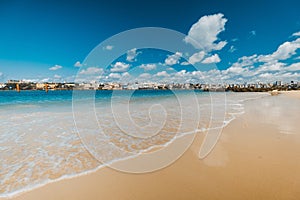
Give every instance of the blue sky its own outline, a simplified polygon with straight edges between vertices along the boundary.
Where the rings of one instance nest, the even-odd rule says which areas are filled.
[[[79,60],[81,64],[91,50],[104,40],[122,31],[140,27],[162,27],[175,30],[187,35],[190,33],[193,25],[200,23],[200,30],[196,30],[194,34],[205,47],[194,47],[197,51],[205,54],[199,63],[210,57],[210,62],[214,61],[220,71],[219,74],[224,80],[257,81],[281,79],[290,79],[299,80],[300,60],[299,34],[300,28],[299,1],[294,0],[278,1],[265,0],[257,1],[235,1],[231,0],[223,1],[216,0],[206,1],[118,1],[114,0],[106,1],[40,1],[30,0],[24,1],[0,0],[0,82],[9,79],[27,79],[39,81],[54,80],[72,80],[80,68],[73,65]],[[168,56],[173,56],[170,52],[153,51],[161,60],[150,60],[151,51],[144,52],[137,50],[138,54],[134,57],[136,63],[126,61],[126,56],[111,65],[138,66],[150,64],[156,65],[156,71],[146,70],[151,75],[161,72],[175,75],[162,67],[177,67],[177,73],[184,69],[183,59],[177,60],[174,65],[166,64]],[[186,69],[184,78],[191,78],[190,70]],[[223,41],[225,46],[219,47],[211,47]],[[206,77],[211,74],[216,77],[212,72],[207,72],[201,75]],[[208,34],[207,40],[203,39],[203,31]],[[115,70],[113,76],[123,75]],[[185,42],[193,46],[191,42]],[[209,32],[212,29],[216,31]]]

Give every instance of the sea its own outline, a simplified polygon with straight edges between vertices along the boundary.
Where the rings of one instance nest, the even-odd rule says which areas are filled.
[[[93,172],[111,163],[126,159],[167,146],[178,138],[188,134],[203,134],[211,130],[217,130],[220,134],[222,129],[238,116],[243,114],[245,101],[270,96],[266,93],[205,92],[197,90],[165,90],[83,91],[76,90],[72,91],[23,91],[19,93],[15,91],[0,91],[0,198],[11,197],[56,181],[71,178]]]

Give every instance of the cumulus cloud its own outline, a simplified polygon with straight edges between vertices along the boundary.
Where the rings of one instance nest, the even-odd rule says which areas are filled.
[[[59,75],[55,74],[54,77],[56,79],[60,79],[62,77]]]
[[[180,52],[176,52],[175,54],[171,55],[168,56],[165,60],[165,64],[171,66],[179,63],[180,58],[182,57],[182,53]]]
[[[165,71],[160,71],[162,72],[159,72],[155,75],[161,77],[166,77],[170,75]]]
[[[296,37],[300,36],[300,30],[299,32],[293,33],[292,36]]]
[[[151,74],[147,73],[143,73],[138,76],[138,80],[148,80],[152,77]]]
[[[238,59],[237,63],[234,63],[226,70],[221,71],[222,74],[225,75],[227,80],[253,81],[258,81],[269,82],[278,80],[289,81],[293,79],[299,80],[300,63],[289,63],[285,61],[295,55],[300,47],[300,38],[291,41],[285,42],[278,47],[277,50],[270,54],[264,55],[260,55],[244,56]]]
[[[105,50],[111,50],[115,47],[111,45],[108,45],[103,48]]]
[[[127,52],[126,60],[130,62],[132,62],[136,61],[136,58],[139,53],[136,48],[134,48],[128,51]]]
[[[109,70],[112,72],[124,72],[128,70],[130,66],[130,64],[128,64],[121,62],[116,62],[115,64],[111,65],[113,67]]]
[[[264,74],[261,74],[257,77],[263,78],[267,78],[268,79],[272,77],[274,75],[271,73],[262,73]]]
[[[290,71],[300,71],[300,63],[294,63],[289,66],[285,68],[285,70]]]
[[[279,46],[277,50],[274,53],[266,55],[262,55],[259,57],[259,61],[264,62],[272,62],[280,60],[284,60],[288,59],[294,55],[296,54],[296,52],[300,47],[300,38],[290,42],[285,42]]]
[[[189,62],[190,64],[194,64],[199,62],[202,61],[205,55],[205,52],[204,51],[200,51],[200,52],[194,54],[190,57],[189,58]]]
[[[74,65],[74,67],[82,67],[82,65],[80,61],[77,61]]]
[[[143,64],[138,67],[141,68],[145,70],[146,71],[148,71],[156,69],[156,64]]]
[[[59,65],[55,65],[55,66],[49,68],[49,70],[53,71],[63,68],[63,67]]]
[[[273,63],[266,63],[262,65],[261,65],[257,68],[256,69],[256,73],[258,73],[267,71],[269,72],[276,71],[285,70],[282,68],[286,65],[285,64],[280,62],[277,62]]]
[[[202,61],[203,64],[218,63],[221,61],[221,60],[218,55],[219,54],[215,54],[211,56],[206,58]]]
[[[46,83],[46,82],[50,82],[50,78],[43,78],[42,80],[41,78],[39,82]]]
[[[184,66],[189,65],[190,65],[190,63],[185,61],[181,63],[180,64]]]
[[[259,57],[255,54],[256,55],[248,56],[244,56],[238,59],[238,61],[232,64],[228,69],[223,72],[226,73],[243,73],[249,70],[248,69],[248,68],[252,68],[255,62],[256,64],[257,60],[257,57]]]
[[[122,72],[122,77],[130,77],[130,73],[128,72],[124,72],[123,74]]]
[[[102,68],[94,67],[89,67],[89,68],[81,70],[79,73],[79,74],[84,75],[92,75],[99,74],[103,72],[103,69]]]
[[[225,72],[225,74],[230,73],[237,74],[241,74],[247,71],[247,68],[244,68],[240,66],[232,66],[228,68]]]
[[[192,45],[197,49],[203,50],[206,52],[210,52],[216,50],[220,50],[228,43],[225,41],[219,41],[218,34],[225,30],[225,25],[227,21],[227,20],[222,13],[218,13],[220,14],[209,15],[201,17],[195,24],[193,24],[187,35],[184,40],[185,42],[190,44]]]
[[[107,76],[110,78],[115,79],[120,79],[121,77],[122,76],[118,73],[111,73]]]
[[[187,73],[187,71],[186,70],[182,70],[178,72],[176,72],[175,76],[179,76],[182,77],[186,75]]]

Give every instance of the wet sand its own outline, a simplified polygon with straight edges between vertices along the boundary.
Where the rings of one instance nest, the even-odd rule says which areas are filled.
[[[170,166],[156,172],[141,174],[131,174],[119,172],[108,168],[101,169],[94,173],[71,179],[59,181],[20,195],[12,199],[25,200],[53,199],[57,200],[64,199],[103,199],[107,200],[114,199],[127,200],[174,199],[217,200],[254,199],[275,200],[273,199],[285,200],[300,199],[300,134],[299,130],[300,110],[299,91],[291,95],[284,93],[280,95],[246,102],[245,108],[246,112],[224,128],[221,138],[210,155],[201,161],[198,157],[199,149],[205,134],[199,134],[190,148],[185,152],[183,156]]]

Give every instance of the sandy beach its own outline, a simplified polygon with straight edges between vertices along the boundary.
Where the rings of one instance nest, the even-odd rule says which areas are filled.
[[[168,199],[200,199],[207,200],[226,199],[231,200],[238,199],[291,200],[300,198],[300,174],[299,170],[300,164],[300,137],[299,132],[300,92],[285,92],[279,95],[245,102],[245,114],[241,115],[227,126],[223,130],[220,140],[210,155],[201,161],[198,157],[199,148],[204,138],[204,133],[198,134],[192,146],[185,152],[183,156],[170,166],[156,172],[141,174],[132,174],[119,172],[109,168],[104,168],[90,174],[66,180],[59,181],[22,194],[12,199],[19,200],[34,200],[43,199],[47,200],[74,199],[107,199],[133,200]]]

